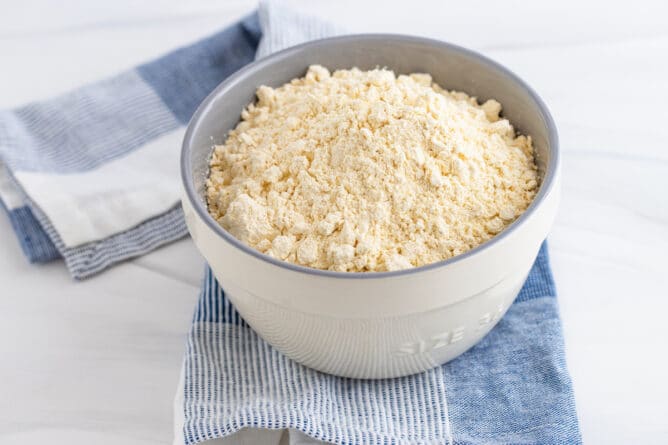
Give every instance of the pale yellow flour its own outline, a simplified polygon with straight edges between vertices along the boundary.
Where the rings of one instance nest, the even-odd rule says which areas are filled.
[[[311,66],[305,76],[276,89],[264,86],[257,89],[257,101],[242,112],[242,121],[231,131],[224,145],[216,146],[211,159],[207,191],[209,211],[224,228],[247,245],[276,258],[311,267],[340,271],[381,271],[411,268],[449,258],[476,247],[500,232],[526,209],[536,194],[538,179],[530,137],[516,135],[511,123],[498,117],[502,106],[492,99],[481,105],[464,93],[443,91],[427,74],[396,75],[390,70],[361,71],[357,69],[330,72],[322,66]]]

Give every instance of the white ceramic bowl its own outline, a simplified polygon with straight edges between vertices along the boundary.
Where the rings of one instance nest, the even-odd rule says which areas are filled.
[[[548,111],[537,95],[522,81],[503,67],[473,52],[438,41],[397,35],[359,35],[320,40],[288,49],[249,65],[226,80],[203,102],[191,120],[184,140],[181,163],[184,191],[183,206],[190,233],[232,302],[246,321],[262,337],[282,353],[305,365],[327,373],[356,378],[378,378],[402,376],[423,371],[451,360],[478,342],[504,314],[520,290],[554,218],[558,202],[559,160],[556,130]],[[277,260],[245,246],[222,228],[207,212],[204,194],[209,158],[214,143],[222,143],[228,131],[236,125],[242,108],[253,100],[255,89],[261,85],[279,86],[304,74],[308,66],[315,63],[334,69],[357,67],[365,70],[384,65],[398,73],[427,72],[444,88],[460,90],[484,100],[492,97],[503,104],[503,113],[519,131],[533,136],[542,182],[536,198],[526,212],[495,238],[468,252],[448,260],[409,270],[374,273],[349,273],[316,270]]]

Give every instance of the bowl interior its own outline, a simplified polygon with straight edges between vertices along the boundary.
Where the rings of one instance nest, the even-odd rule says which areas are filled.
[[[185,186],[198,212],[213,225],[217,225],[206,211],[205,196],[205,184],[208,173],[208,161],[214,144],[223,144],[229,131],[239,122],[242,109],[255,100],[255,90],[261,85],[277,87],[304,75],[309,65],[320,64],[331,70],[352,68],[369,69],[386,66],[397,74],[420,72],[429,73],[442,88],[466,92],[482,101],[494,98],[503,105],[502,115],[509,119],[519,133],[530,135],[533,139],[539,171],[542,181],[540,189],[531,206],[514,224],[518,224],[540,201],[549,189],[557,167],[557,142],[555,128],[548,111],[538,96],[522,81],[502,66],[473,52],[443,42],[407,36],[391,35],[358,35],[319,40],[288,49],[251,64],[234,74],[213,91],[193,116],[185,137],[182,158],[182,172]]]

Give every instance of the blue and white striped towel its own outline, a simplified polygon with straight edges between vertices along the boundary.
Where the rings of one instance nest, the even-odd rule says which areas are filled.
[[[119,261],[146,253],[161,245],[185,236],[187,232],[180,206],[178,155],[185,126],[197,106],[211,90],[229,75],[254,59],[260,36],[257,14],[247,19],[209,38],[109,79],[91,84],[50,100],[31,104],[9,111],[0,111],[0,198],[24,252],[31,262],[45,262],[62,257],[73,277],[79,279],[88,277]]]
[[[403,378],[380,380],[359,380],[336,377],[306,368],[283,356],[260,338],[245,323],[229,302],[211,272],[207,270],[188,340],[182,375],[175,402],[175,444],[193,444],[226,437],[220,444],[279,444],[281,429],[289,429],[292,443],[315,443],[305,437],[338,444],[446,444],[450,445],[507,444],[577,444],[581,442],[570,380],[565,363],[561,327],[546,247],[544,245],[519,296],[498,325],[476,346],[448,364],[424,373]]]

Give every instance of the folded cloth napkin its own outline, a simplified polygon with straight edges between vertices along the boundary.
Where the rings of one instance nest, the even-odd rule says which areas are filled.
[[[62,257],[73,277],[79,279],[88,277],[119,261],[143,254],[187,234],[179,203],[180,193],[178,159],[184,127],[197,106],[212,89],[229,75],[254,59],[261,32],[256,14],[218,34],[114,77],[88,85],[55,98],[0,112],[0,198],[24,252],[31,262],[44,262]]]
[[[279,444],[282,430],[288,430],[290,444],[330,442],[344,444],[576,444],[581,442],[570,380],[566,367],[555,290],[548,261],[547,249],[544,245],[518,298],[498,325],[476,346],[452,362],[427,372],[403,378],[380,380],[358,380],[331,376],[302,366],[280,354],[260,338],[243,320],[226,298],[223,290],[207,268],[187,344],[182,374],[175,400],[175,444],[193,444],[209,440],[229,444]],[[271,3],[260,4],[260,19],[263,36],[258,51],[259,57],[284,47],[337,32],[335,28]]]

